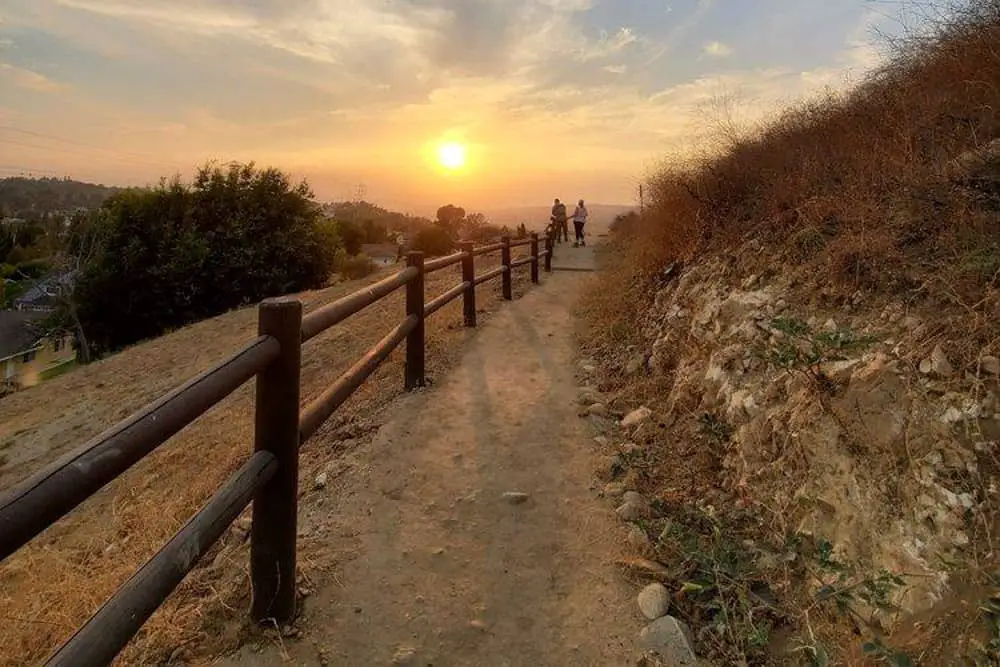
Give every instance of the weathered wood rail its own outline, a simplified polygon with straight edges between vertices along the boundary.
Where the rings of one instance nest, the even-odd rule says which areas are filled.
[[[463,297],[464,326],[476,327],[476,286],[501,277],[503,298],[512,300],[512,270],[530,264],[532,283],[539,283],[539,264],[551,272],[554,239],[547,235],[541,252],[537,233],[529,238],[477,247],[464,242],[457,253],[425,262],[422,253],[408,253],[407,268],[304,316],[300,301],[287,298],[266,300],[259,305],[259,336],[226,360],[155,401],[41,471],[0,497],[0,560],[5,559],[252,378],[256,377],[254,452],[188,523],[47,660],[47,665],[108,665],[252,500],[253,510],[250,540],[250,572],[253,591],[252,618],[258,621],[289,622],[296,614],[296,551],[299,449],[404,340],[405,344],[404,386],[408,391],[425,385],[425,319],[459,297]],[[406,288],[405,318],[303,410],[300,406],[301,345],[400,288]],[[424,276],[461,263],[462,282],[428,302],[425,297]],[[475,257],[501,252],[501,266],[478,276],[475,272]],[[514,261],[512,248],[529,247],[529,255]]]

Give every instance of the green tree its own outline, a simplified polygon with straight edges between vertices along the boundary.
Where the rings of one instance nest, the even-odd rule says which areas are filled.
[[[457,239],[463,221],[466,215],[466,211],[462,208],[449,204],[438,209],[436,223],[439,227],[446,231],[452,239]]]
[[[258,169],[252,164],[231,164],[224,167],[209,165],[199,170],[192,186],[166,180],[152,190],[126,190],[108,200],[84,237],[100,240],[92,258],[84,264],[72,296],[82,328],[96,353],[113,350],[188,323],[271,296],[323,286],[329,276],[336,247],[334,234],[324,225],[307,184],[293,185],[286,174],[274,169]]]

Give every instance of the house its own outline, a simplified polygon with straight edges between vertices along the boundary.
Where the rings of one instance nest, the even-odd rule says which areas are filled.
[[[67,333],[42,335],[38,327],[44,315],[39,312],[2,310],[0,314],[0,389],[18,389],[36,384],[57,369],[73,362],[76,356],[72,343],[73,337]]]
[[[76,272],[67,272],[62,274],[50,277],[30,288],[23,294],[14,300],[13,306],[15,310],[48,313],[54,311],[58,303],[59,295],[71,290],[76,276]]]
[[[401,255],[399,245],[388,243],[386,244],[364,244],[361,248],[361,253],[367,256],[378,266],[390,266],[396,264]]]

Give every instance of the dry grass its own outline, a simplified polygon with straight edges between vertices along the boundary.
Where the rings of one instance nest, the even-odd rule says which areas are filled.
[[[955,5],[933,32],[900,41],[893,60],[854,90],[803,103],[780,114],[765,126],[727,135],[724,150],[661,168],[648,185],[652,201],[644,215],[620,222],[601,288],[587,296],[583,346],[609,370],[600,389],[617,392],[623,410],[642,402],[672,420],[639,441],[658,454],[640,469],[639,490],[664,497],[696,547],[660,553],[666,564],[689,566],[700,558],[711,565],[716,548],[748,538],[778,548],[790,532],[784,507],[753,506],[753,513],[685,521],[683,512],[708,503],[721,507],[747,508],[746,500],[722,489],[722,451],[698,429],[699,405],[665,405],[675,380],[669,359],[665,371],[638,378],[623,376],[625,362],[652,342],[641,328],[669,265],[723,260],[726,284],[737,285],[753,274],[766,280],[779,275],[819,311],[842,313],[859,291],[871,313],[889,301],[901,303],[931,324],[918,340],[908,341],[907,358],[915,363],[939,343],[957,368],[975,375],[980,354],[1000,355],[1000,47],[1000,0],[971,0]],[[925,664],[997,664],[962,661],[970,638],[983,631],[981,603],[996,591],[985,575],[998,565],[994,538],[998,515],[984,516],[971,542],[977,546],[962,576],[970,582],[936,608],[902,626],[897,644]],[[760,576],[797,614],[780,621],[798,635],[839,647],[860,645],[848,622],[818,608],[803,592],[799,565]],[[743,637],[723,640],[715,657],[725,663],[748,654]],[[760,647],[752,664],[786,664],[770,647]],[[707,358],[704,350],[670,349],[675,359]],[[848,652],[840,664],[875,664],[872,659]],[[682,604],[697,630],[699,610]],[[814,545],[802,545],[802,552],[815,562]],[[810,664],[800,650],[793,664]]]
[[[630,252],[622,265],[630,267],[616,280],[635,297],[620,300],[616,319],[631,319],[650,297],[652,279],[669,261],[729,250],[734,270],[744,273],[791,272],[815,288],[830,288],[832,298],[848,299],[855,290],[900,294],[952,315],[941,320],[942,327],[958,327],[967,343],[948,351],[969,365],[981,348],[995,345],[1000,335],[1000,289],[1000,146],[989,143],[1000,138],[1000,5],[996,0],[971,0],[955,7],[933,35],[916,36],[895,44],[896,58],[851,92],[823,97],[786,110],[765,126],[730,136],[726,151],[664,168],[652,178],[648,189],[652,202],[647,215],[624,226]],[[761,241],[761,252],[736,254],[748,238]]]
[[[247,456],[252,448],[253,385],[249,383],[0,566],[0,665],[36,664],[65,639],[178,530]],[[0,466],[0,486],[9,486],[214,363],[256,336],[256,310],[250,307],[187,327],[0,401],[0,439],[7,462]],[[240,639],[249,602],[248,548],[238,534],[227,535],[146,625],[120,657],[119,664],[151,664],[214,654],[233,647]],[[302,403],[310,401],[404,316],[403,294],[398,292],[310,342],[303,352]],[[402,391],[402,354],[398,351],[386,363],[303,449],[302,476],[305,481],[354,439],[364,437],[378,427],[383,408]],[[458,299],[428,321],[428,373],[433,376],[448,367],[468,333],[461,327],[461,303]],[[354,282],[300,295],[307,312],[357,289],[364,282]],[[317,544],[302,540],[300,567],[306,577],[331,559]],[[478,307],[485,312],[495,310],[501,302],[498,282],[479,288]],[[437,295],[459,280],[453,268],[429,277],[427,295]],[[517,272],[515,297],[527,289],[526,270]],[[496,260],[480,259],[480,270],[487,270]]]

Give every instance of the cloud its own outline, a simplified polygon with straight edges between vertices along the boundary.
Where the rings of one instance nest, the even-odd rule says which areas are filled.
[[[0,63],[0,76],[9,80],[16,86],[30,91],[49,94],[61,92],[69,87],[64,84],[58,83],[37,72],[21,68],[5,63]]]
[[[613,74],[623,74],[627,73],[628,69],[627,65],[610,65],[602,68],[603,71]]]
[[[732,55],[733,51],[732,47],[718,41],[712,41],[705,44],[703,48],[703,52],[711,56],[718,57],[726,57]]]

